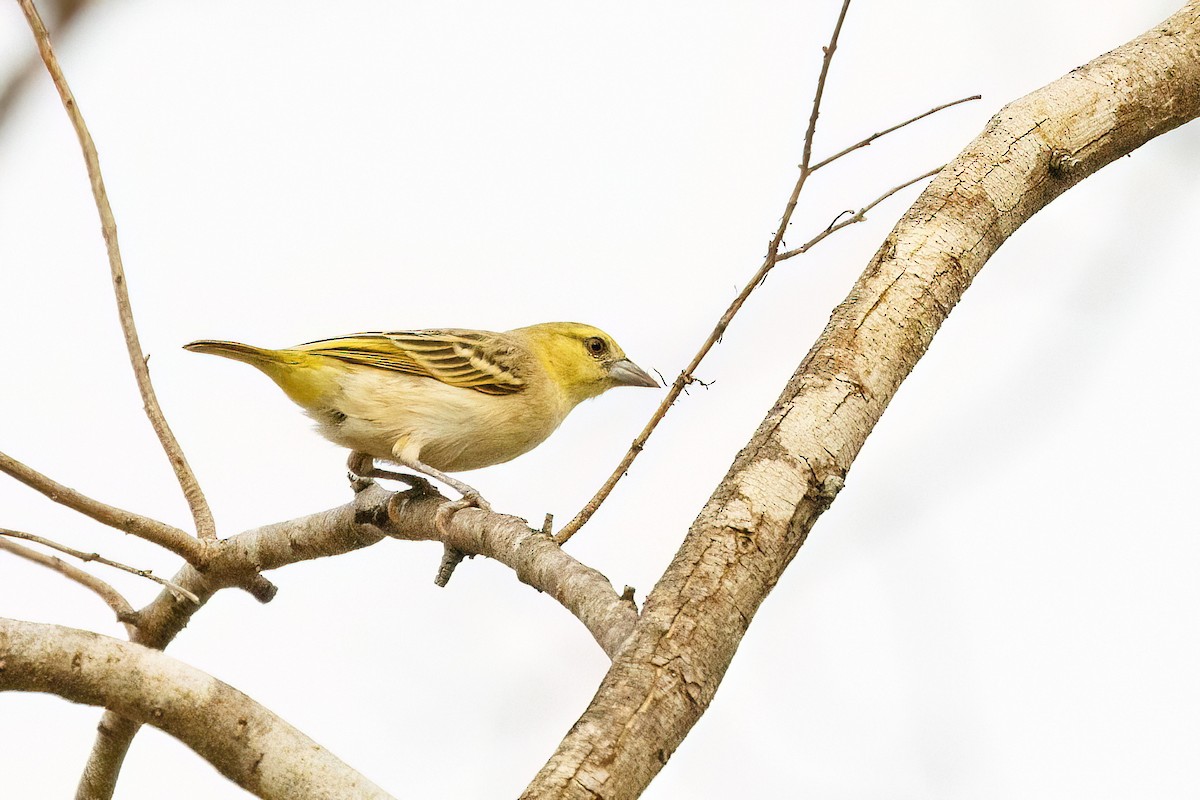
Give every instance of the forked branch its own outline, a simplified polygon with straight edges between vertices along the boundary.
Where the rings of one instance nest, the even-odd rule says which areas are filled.
[[[696,381],[695,372],[708,353],[723,336],[732,320],[778,262],[805,252],[833,233],[865,219],[865,213],[888,197],[937,171],[928,172],[888,191],[847,220],[833,224],[804,245],[780,255],[779,250],[791,221],[800,195],[810,175],[853,151],[870,145],[873,141],[947,108],[978,99],[978,95],[943,104],[869,136],[810,167],[814,138],[827,78],[850,0],[844,0],[828,45],[824,49],[811,112],[804,138],[803,153],[796,182],[762,264],[731,303],[692,359],[673,382],[658,407],[613,471],[590,500],[555,536],[555,541],[563,545],[585,524],[604,502],[644,448],[650,436],[688,385]]]

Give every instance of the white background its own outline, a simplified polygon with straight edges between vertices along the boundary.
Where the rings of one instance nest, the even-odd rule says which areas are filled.
[[[612,333],[636,362],[674,377],[760,260],[793,182],[817,69],[838,3],[151,3],[101,2],[60,45],[62,62],[97,143],[118,222],[135,311],[161,401],[209,497],[223,535],[347,502],[343,452],[322,440],[273,384],[246,366],[181,351],[195,337],[229,338],[272,347],[361,330],[454,326],[502,329],[554,319],[590,321]],[[1200,773],[1200,528],[1195,519],[1197,225],[1200,221],[1200,128],[1194,124],[1155,141],[1072,190],[1022,228],[981,273],[871,437],[841,493],[754,622],[712,706],[644,797],[1194,798]],[[386,541],[366,551],[278,570],[279,598],[264,607],[236,590],[220,594],[167,651],[248,693],[400,797],[516,797],[582,711],[607,667],[605,657],[576,620],[494,563],[466,562],[446,591],[432,586],[440,546]],[[117,326],[101,237],[77,144],[48,79],[40,75],[0,132],[0,449],[92,496],[186,527],[187,510],[141,410]],[[1096,5],[1086,0],[859,2],[852,6],[826,94],[816,157],[940,103],[978,92],[985,97],[893,135],[813,178],[787,241],[794,246],[887,188],[953,157],[1002,105],[1139,34],[1173,11],[1178,1]],[[683,398],[609,502],[569,549],[644,598],[695,515],[916,189],[911,189],[807,256],[779,266],[698,373],[713,385]],[[548,510],[567,520],[607,475],[662,394],[626,388],[584,405],[546,445],[512,463],[466,475],[499,509],[539,521]],[[46,696],[0,695],[0,770],[5,798],[71,797],[100,712]],[[176,559],[70,513],[8,479],[0,480],[0,522],[171,575]],[[244,794],[170,737],[145,729],[132,745],[118,797],[235,798]],[[101,602],[58,576],[0,553],[0,614],[122,634]],[[15,3],[0,5],[0,66],[14,66],[33,46]],[[156,594],[153,584],[103,570],[139,606]]]

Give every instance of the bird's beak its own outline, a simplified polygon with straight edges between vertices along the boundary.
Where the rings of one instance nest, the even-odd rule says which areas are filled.
[[[660,384],[656,380],[627,358],[612,363],[609,369],[609,375],[615,385],[648,387],[659,388]]]

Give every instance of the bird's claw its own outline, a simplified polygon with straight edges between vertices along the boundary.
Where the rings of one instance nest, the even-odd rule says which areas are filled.
[[[454,514],[463,509],[473,507],[489,512],[493,511],[490,505],[478,492],[465,495],[458,500],[445,503],[440,506],[435,515],[435,525],[440,533],[444,536],[448,536],[448,527],[450,520]]]
[[[360,494],[375,483],[371,478],[362,476],[357,474],[352,471],[347,471],[347,478],[355,495]]]

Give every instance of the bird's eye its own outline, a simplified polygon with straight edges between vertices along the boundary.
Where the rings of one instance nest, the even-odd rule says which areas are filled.
[[[590,337],[584,340],[585,346],[590,354],[595,357],[600,357],[607,353],[608,349],[607,343],[602,339],[598,337]]]

